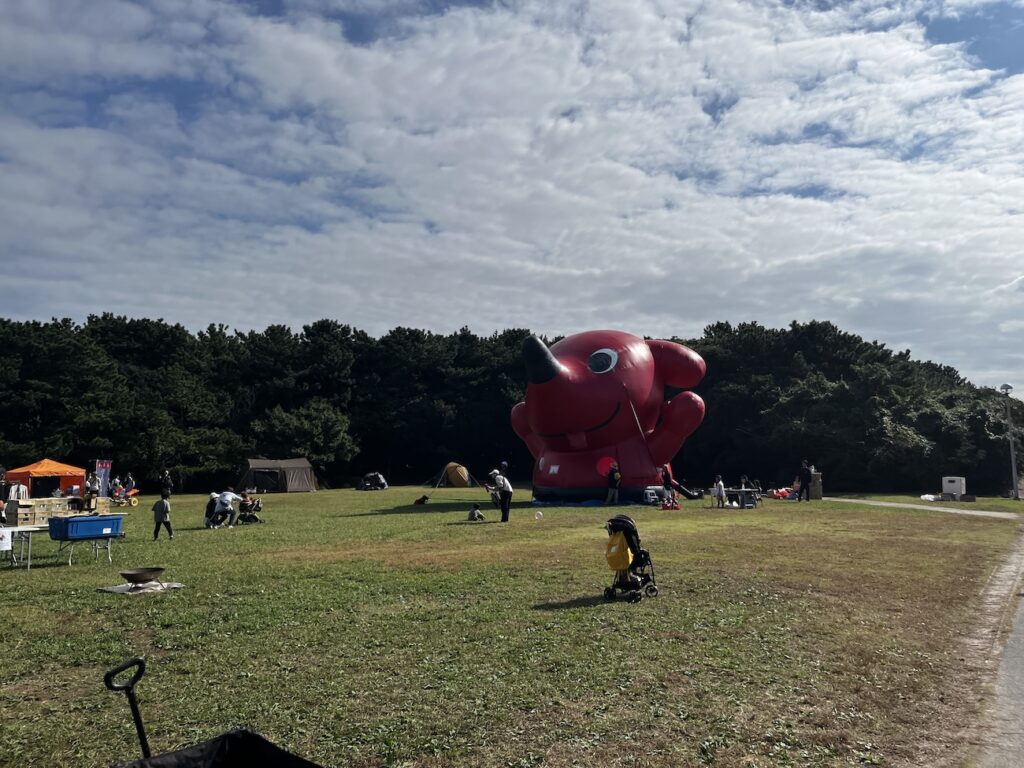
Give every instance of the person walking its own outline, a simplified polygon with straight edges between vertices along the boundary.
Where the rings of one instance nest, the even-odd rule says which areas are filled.
[[[613,462],[609,468],[607,476],[608,486],[608,490],[606,498],[605,505],[617,505],[619,502],[619,489],[621,482],[622,476],[617,463]]]
[[[169,539],[173,540],[173,532],[169,518],[171,507],[169,500],[169,493],[162,491],[160,500],[154,503],[152,510],[154,514],[154,520],[155,524],[154,529],[153,540],[156,541],[159,537],[161,525],[165,526],[169,536]]]
[[[513,494],[513,490],[511,485],[507,478],[497,469],[494,469],[488,474],[494,486],[485,486],[489,492],[497,491],[499,495],[499,501],[501,512],[501,522],[509,522],[510,507]]]
[[[800,484],[799,494],[796,500],[802,501],[805,496],[808,503],[811,499],[810,494],[812,478],[812,474],[810,469],[808,460],[804,459],[798,473]]]

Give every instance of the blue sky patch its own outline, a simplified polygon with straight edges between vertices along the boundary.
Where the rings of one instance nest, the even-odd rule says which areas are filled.
[[[937,18],[926,22],[927,38],[934,43],[965,43],[967,52],[976,58],[985,67],[991,69],[1004,69],[1010,74],[1024,73],[1024,8],[1007,3],[999,3],[988,6],[976,13],[962,15],[958,18],[950,17]]]

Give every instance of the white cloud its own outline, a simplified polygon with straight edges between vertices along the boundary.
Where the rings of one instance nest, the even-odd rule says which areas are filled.
[[[985,384],[991,376],[1024,380],[1017,342],[1024,292],[1008,288],[1021,278],[1024,199],[1023,79],[979,69],[958,45],[929,45],[918,18],[966,8],[966,4],[856,2],[824,11],[773,2],[639,2],[551,4],[533,1],[430,12],[413,0],[378,5],[387,34],[352,44],[340,14],[363,12],[347,0],[294,0],[280,17],[264,17],[217,0],[165,0],[142,5],[96,0],[69,14],[65,5],[21,1],[0,7],[0,60],[7,94],[0,102],[0,250],[5,280],[25,296],[7,309],[18,318],[111,311],[164,317],[196,327],[223,321],[244,328],[333,317],[378,334],[399,324],[449,331],[466,324],[480,332],[521,325],[552,334],[615,325],[641,333],[695,335],[709,322],[755,320],[774,326],[816,318],[957,367]],[[106,289],[112,275],[137,288],[114,301]],[[76,290],[52,290],[58,279]]]

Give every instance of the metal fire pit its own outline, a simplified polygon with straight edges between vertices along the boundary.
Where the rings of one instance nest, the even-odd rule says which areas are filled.
[[[139,568],[120,571],[120,575],[130,584],[133,589],[139,587],[144,584],[155,581],[160,582],[159,576],[164,572],[165,567],[150,567],[148,568]]]

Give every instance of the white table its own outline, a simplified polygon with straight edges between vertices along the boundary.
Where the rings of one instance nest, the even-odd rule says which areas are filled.
[[[27,570],[31,570],[32,546],[32,538],[34,533],[50,530],[48,525],[23,526],[5,527],[4,531],[10,533],[12,538],[12,547],[10,551],[11,567],[19,566],[19,560],[25,565]],[[19,553],[15,555],[14,543],[16,539],[19,543]],[[26,548],[27,541],[27,558],[25,552]]]

